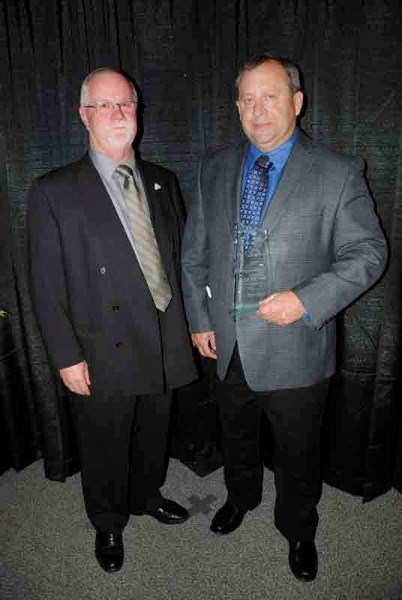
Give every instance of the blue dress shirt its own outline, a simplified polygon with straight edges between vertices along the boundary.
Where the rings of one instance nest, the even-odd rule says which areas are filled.
[[[268,156],[272,166],[269,171],[268,188],[266,198],[261,213],[261,221],[264,216],[270,201],[273,195],[281,177],[283,171],[298,135],[298,129],[296,128],[290,138],[280,146],[268,153],[264,153],[251,143],[248,146],[242,181],[242,194],[243,194],[250,169],[252,168],[256,159],[263,154],[264,156]]]
[[[260,223],[263,218],[281,177],[283,171],[298,135],[298,128],[296,128],[290,138],[280,146],[268,153],[262,153],[257,147],[250,143],[248,147],[242,181],[242,193],[243,195],[249,171],[253,166],[256,159],[263,154],[268,157],[272,165],[269,171],[268,188],[265,202],[261,214]],[[309,313],[306,310],[302,318],[306,321],[310,319]]]

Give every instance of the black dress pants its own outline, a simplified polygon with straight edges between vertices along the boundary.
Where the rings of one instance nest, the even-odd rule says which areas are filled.
[[[276,492],[275,511],[275,526],[289,540],[313,540],[318,522],[317,505],[321,496],[322,484],[320,473],[320,436],[322,419],[328,388],[328,380],[306,387],[265,392],[254,392],[247,385],[236,345],[225,381],[218,382],[217,395],[223,437],[224,471],[225,481],[228,492],[228,501],[248,510],[255,508],[261,501],[263,475],[263,465],[261,449],[261,420],[263,411],[268,419],[273,437],[274,453],[274,472]]]
[[[166,470],[166,448],[169,426],[171,402],[171,393],[142,396],[110,396],[100,393],[89,396],[71,395],[72,410],[79,443],[83,492],[87,514],[95,528],[112,533],[120,533],[126,525],[131,512],[153,510],[159,505],[161,496],[159,490],[164,482]]]

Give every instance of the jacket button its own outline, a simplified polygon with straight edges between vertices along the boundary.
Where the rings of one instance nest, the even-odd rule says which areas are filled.
[[[100,266],[100,271],[101,275],[104,275],[106,272],[106,267],[102,266],[101,268]]]
[[[116,348],[119,348],[122,344],[122,342],[116,342],[115,345]]]
[[[120,306],[118,305],[113,305],[112,307],[112,311],[118,311],[120,310]]]

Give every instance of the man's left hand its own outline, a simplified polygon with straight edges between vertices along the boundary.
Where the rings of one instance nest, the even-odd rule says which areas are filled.
[[[283,326],[289,325],[299,320],[304,315],[305,310],[297,295],[291,290],[278,292],[271,295],[259,302],[259,308],[257,311],[257,316],[275,324]]]

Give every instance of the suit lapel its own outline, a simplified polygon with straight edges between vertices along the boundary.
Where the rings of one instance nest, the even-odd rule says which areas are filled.
[[[80,199],[80,203],[86,213],[87,217],[88,226],[93,232],[98,231],[104,241],[112,240],[113,245],[121,239],[131,246],[128,240],[122,224],[111,199],[104,185],[100,176],[88,155],[86,155],[81,162],[78,175],[79,179]]]
[[[164,187],[165,181],[156,181],[149,169],[147,164],[137,159],[137,165],[143,184],[149,207],[151,219],[160,252],[165,269],[168,273],[172,254],[170,229],[167,216],[165,210],[165,204],[163,201],[164,194],[169,193]]]
[[[310,149],[310,142],[306,136],[300,132],[298,138],[290,155],[274,194],[271,200],[266,213],[261,224],[263,228],[267,229],[268,233],[272,230],[280,216],[288,209],[293,189],[301,178],[303,178],[310,169],[312,164],[312,159]]]
[[[84,218],[87,225],[86,231],[91,240],[91,245],[96,248],[96,255],[101,264],[114,272],[123,273],[122,278],[131,298],[133,281],[135,281],[136,289],[135,298],[144,298],[147,303],[152,300],[147,284],[133,249],[111,199],[103,183],[101,178],[88,155],[80,163],[77,178],[77,188],[80,194],[79,203],[84,213]]]
[[[239,217],[241,190],[244,165],[246,158],[246,154],[247,144],[242,144],[235,147],[231,153],[226,157],[225,172],[225,185],[227,205],[226,211],[231,234],[233,234],[235,223],[239,221]]]
[[[139,277],[143,278],[136,256],[111,199],[103,183],[101,178],[88,155],[86,155],[81,162],[77,178],[78,188],[80,192],[79,204],[84,212],[87,225],[87,233],[92,238],[92,243],[97,245],[99,252],[99,258],[108,259],[112,263],[116,262],[116,267],[124,272],[136,272]]]

